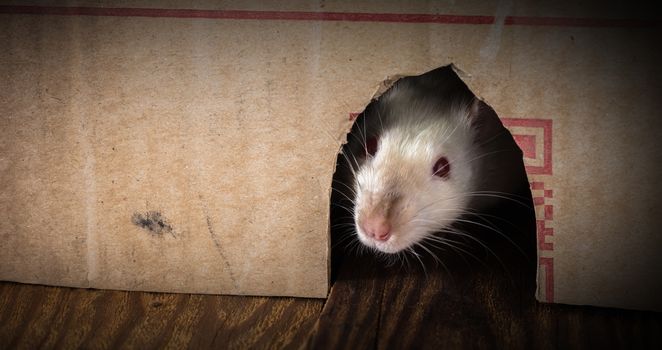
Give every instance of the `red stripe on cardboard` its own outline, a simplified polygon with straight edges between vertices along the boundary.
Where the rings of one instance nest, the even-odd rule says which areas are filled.
[[[190,18],[219,19],[254,20],[289,20],[322,21],[373,22],[459,24],[487,25],[494,24],[496,20],[495,16],[473,15],[428,14],[331,12],[289,11],[209,10],[187,9],[140,8],[71,7],[59,6],[16,6],[6,5],[0,7],[0,13],[9,14],[53,15],[74,16],[97,16],[142,17]],[[548,17],[506,16],[503,25],[534,26],[578,27],[651,27],[660,26],[662,21],[649,19],[611,19],[589,18]]]
[[[540,17],[518,16],[507,16],[504,25],[546,26],[567,27],[652,27],[660,25],[660,21],[653,20],[633,19],[618,19],[596,18],[580,18],[558,17]]]

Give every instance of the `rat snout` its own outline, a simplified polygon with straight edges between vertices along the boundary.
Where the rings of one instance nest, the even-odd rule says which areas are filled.
[[[397,210],[398,204],[401,197],[397,192],[391,191],[383,192],[366,192],[365,197],[365,201],[359,202],[357,211],[358,215],[357,225],[364,234],[365,238],[372,240],[372,243],[384,243],[391,240],[394,235],[394,226],[396,226],[397,218],[394,214]]]
[[[365,218],[362,223],[361,227],[363,231],[369,237],[379,241],[384,241],[388,240],[391,234],[391,224],[388,218],[381,215],[373,215]]]

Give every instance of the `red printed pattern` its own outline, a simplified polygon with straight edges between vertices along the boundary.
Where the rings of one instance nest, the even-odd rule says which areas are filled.
[[[554,244],[547,239],[554,236],[554,229],[548,225],[553,222],[554,208],[550,202],[553,198],[553,190],[545,187],[544,176],[552,175],[552,121],[543,119],[525,119],[503,118],[502,122],[511,132],[515,140],[523,151],[525,167],[530,180],[534,206],[536,210],[537,235],[539,258],[539,270],[545,275],[540,278],[545,287],[540,291],[543,295],[542,299],[548,302],[554,302],[554,259],[550,256],[545,256],[554,251]]]

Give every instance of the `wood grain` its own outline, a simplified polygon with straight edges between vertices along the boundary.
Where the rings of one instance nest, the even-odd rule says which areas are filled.
[[[307,299],[197,295],[89,290],[2,283],[0,287],[0,348],[93,348],[104,349],[127,348],[272,348],[295,347],[304,342],[314,325],[323,304],[323,300]]]

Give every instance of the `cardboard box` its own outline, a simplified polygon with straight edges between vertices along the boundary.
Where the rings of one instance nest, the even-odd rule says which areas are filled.
[[[188,292],[324,297],[328,289],[328,218],[329,192],[336,154],[350,126],[348,113],[361,111],[386,76],[421,73],[454,62],[466,83],[498,112],[523,150],[538,213],[539,265],[539,301],[662,310],[658,222],[660,159],[660,51],[655,45],[660,21],[639,19],[647,10],[604,4],[586,6],[569,2],[537,7],[527,2],[444,5],[434,2],[376,4],[338,1],[319,4],[294,1],[265,6],[250,2],[194,3],[181,10],[176,3],[105,2],[104,7],[71,7],[97,5],[83,0],[67,8],[0,6],[0,73],[3,82],[0,151],[0,279],[82,287]]]

